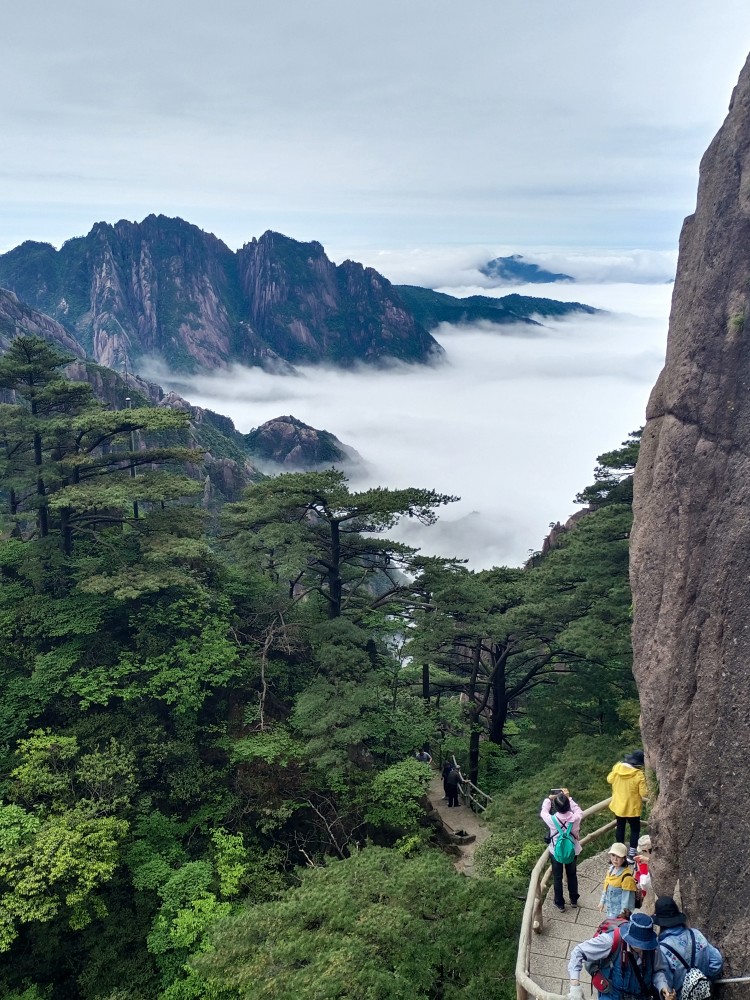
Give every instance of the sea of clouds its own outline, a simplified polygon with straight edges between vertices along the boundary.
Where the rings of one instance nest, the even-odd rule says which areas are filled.
[[[481,273],[480,268],[492,258],[516,254],[519,248],[475,246],[420,249],[384,250],[361,249],[354,258],[375,268],[397,284],[413,284],[431,288],[467,288],[471,286],[485,294],[491,289],[502,288],[502,294],[518,289]],[[524,262],[536,264],[547,271],[566,274],[583,284],[618,283],[655,284],[672,282],[675,273],[677,252],[672,250],[567,250],[553,249],[541,251],[534,249],[521,251]],[[539,295],[561,298],[557,293],[563,285],[554,283],[529,286]],[[331,255],[338,261],[344,256],[334,250]]]
[[[591,283],[515,286],[513,291],[588,303],[608,312],[551,322],[539,327],[483,325],[467,327],[442,326],[432,333],[446,351],[442,364],[345,371],[322,367],[301,368],[298,376],[277,376],[246,368],[172,381],[161,372],[159,379],[195,403],[230,416],[243,433],[281,414],[292,414],[310,425],[331,431],[361,455],[366,466],[351,477],[352,488],[420,486],[459,496],[461,500],[441,510],[439,524],[429,528],[406,521],[396,535],[428,553],[465,558],[472,568],[520,564],[541,545],[551,523],[565,520],[577,508],[573,497],[590,482],[597,455],[615,447],[644,422],[647,397],[663,363],[671,287],[663,282]],[[480,291],[476,285],[444,286],[455,295]],[[507,289],[480,289],[486,294],[507,294]]]

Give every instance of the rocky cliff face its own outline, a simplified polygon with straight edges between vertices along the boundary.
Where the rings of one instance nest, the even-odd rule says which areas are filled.
[[[151,215],[142,222],[97,223],[87,236],[67,241],[59,251],[46,244],[27,242],[0,257],[0,285],[13,290],[20,298],[59,321],[98,363],[111,367],[136,366],[145,357],[159,358],[175,370],[208,370],[235,361],[283,370],[287,361],[346,363],[394,358],[419,363],[442,351],[432,337],[416,322],[388,281],[376,272],[348,261],[338,267],[328,260],[320,243],[300,243],[270,231],[235,253],[215,237],[181,220]]]
[[[85,358],[85,351],[63,326],[50,317],[31,308],[19,300],[13,292],[0,288],[0,353],[4,352],[15,337],[20,335],[37,336],[46,340],[72,356],[80,358]]]
[[[733,974],[750,974],[750,842],[747,820],[750,791],[750,324],[750,59],[734,92],[727,119],[702,159],[696,212],[684,222],[670,322],[666,365],[651,396],[635,479],[631,573],[634,592],[634,668],[641,698],[644,747],[659,788],[653,819],[655,879],[660,891],[669,891],[679,877],[683,907],[696,924],[724,948]]]

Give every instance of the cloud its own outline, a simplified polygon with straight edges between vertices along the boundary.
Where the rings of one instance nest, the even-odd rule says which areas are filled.
[[[612,309],[629,311],[547,324],[535,338],[512,327],[444,328],[437,334],[447,353],[447,362],[432,367],[400,366],[381,371],[307,368],[296,378],[274,376],[253,368],[179,381],[179,390],[193,402],[230,415],[244,433],[280,413],[290,413],[314,427],[327,429],[359,452],[366,464],[365,473],[352,480],[354,488],[421,486],[460,496],[461,501],[442,511],[438,530],[405,524],[402,537],[427,552],[469,558],[473,566],[520,563],[541,544],[550,522],[564,519],[576,508],[572,498],[590,482],[597,455],[616,446],[644,421],[646,399],[663,361],[670,290],[668,286],[585,286],[583,298],[593,291]]]
[[[55,242],[85,232],[96,219],[140,218],[152,211],[181,214],[236,246],[269,227],[329,244],[410,245],[452,240],[459,243],[672,246],[682,217],[692,208],[698,159],[720,121],[745,54],[750,12],[745,0],[718,0],[702,7],[669,0],[642,10],[586,0],[544,6],[477,0],[469,7],[418,0],[362,5],[345,0],[252,4],[222,0],[208,6],[195,0],[132,0],[127,6],[73,0],[59,5],[8,4],[0,40],[0,130],[4,141],[3,246],[33,236]]]
[[[481,273],[479,268],[493,258],[521,252],[525,260],[549,271],[570,274],[579,284],[602,283],[666,283],[675,277],[677,252],[639,249],[586,251],[573,249],[544,251],[506,246],[478,246],[446,247],[434,246],[424,248],[376,250],[361,247],[356,258],[379,271],[396,284],[413,284],[431,288],[464,290],[465,295],[471,287],[471,294],[487,294],[488,290],[501,289],[503,294],[519,291],[518,285],[502,283]],[[533,284],[524,289],[524,294],[561,298],[561,284]],[[568,297],[580,298],[581,291],[568,289]],[[334,248],[331,253],[339,261],[344,256]]]

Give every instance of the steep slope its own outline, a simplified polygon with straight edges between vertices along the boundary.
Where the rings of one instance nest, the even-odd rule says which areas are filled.
[[[41,337],[66,352],[76,357],[85,358],[85,351],[75,339],[62,325],[49,316],[30,307],[20,300],[13,292],[0,288],[0,353],[6,350],[12,339],[22,334]]]
[[[750,951],[750,845],[745,820],[750,792],[750,689],[747,684],[750,641],[750,231],[750,59],[732,96],[729,115],[702,160],[696,212],[684,221],[670,321],[666,363],[650,399],[635,480],[631,570],[635,602],[634,631],[635,674],[641,697],[643,734],[648,764],[655,770],[659,794],[653,816],[655,877],[659,890],[668,891],[679,877],[684,908],[694,922],[724,946],[733,974],[747,974]]]
[[[292,362],[313,362],[328,361],[344,365],[359,361],[371,362],[394,358],[410,362],[427,360],[442,353],[436,342],[415,320],[389,281],[373,269],[351,261],[336,266],[327,257],[322,246],[317,242],[301,243],[274,232],[267,232],[259,239],[247,244],[238,252],[237,260],[241,289],[249,308],[248,319],[253,329],[281,356]]]
[[[4,352],[14,338],[21,335],[38,336],[52,343],[73,360],[65,369],[66,378],[91,384],[95,398],[111,409],[123,409],[128,405],[137,406],[146,404],[184,409],[190,413],[190,422],[187,440],[182,442],[205,451],[202,463],[192,470],[192,474],[207,479],[207,500],[214,493],[226,499],[236,499],[245,486],[261,477],[252,460],[244,436],[238,432],[229,418],[199,407],[194,407],[175,393],[165,393],[161,387],[130,372],[125,375],[86,360],[84,350],[60,324],[50,317],[21,303],[14,293],[0,288],[0,355]],[[12,401],[12,394],[3,393],[4,401]]]
[[[142,222],[97,223],[87,236],[67,241],[59,251],[45,244],[27,242],[0,257],[0,284],[60,322],[98,362],[111,367],[136,366],[145,357],[157,358],[176,370],[207,370],[235,361],[277,369],[290,361],[346,363],[379,361],[391,357],[410,362],[425,362],[441,350],[433,339],[417,324],[386,279],[374,271],[348,261],[338,267],[328,260],[320,243],[301,243],[270,231],[235,253],[217,238],[181,220],[151,215]]]

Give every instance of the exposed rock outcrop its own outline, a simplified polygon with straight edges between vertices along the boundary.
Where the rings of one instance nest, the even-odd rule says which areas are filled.
[[[329,260],[319,242],[302,243],[269,231],[234,254],[221,240],[180,219],[152,215],[140,222],[97,223],[87,236],[69,240],[58,250],[47,244],[27,242],[0,256],[0,284],[14,290],[23,300],[59,321],[96,361],[109,367],[137,367],[141,358],[153,358],[165,363],[173,370],[210,370],[235,361],[281,371],[290,362],[349,364],[394,359],[423,363],[443,350],[415,320],[387,279],[373,270],[349,261],[337,266]]]
[[[290,415],[272,419],[245,435],[245,441],[249,452],[258,465],[268,471],[296,471],[335,466],[351,466],[360,464],[361,459],[355,450],[345,445],[329,431],[315,429]]]
[[[750,974],[750,838],[746,824],[750,794],[750,688],[747,683],[750,660],[750,59],[732,96],[729,115],[702,160],[696,212],[684,221],[670,322],[666,364],[650,399],[635,480],[631,573],[634,593],[634,669],[641,697],[643,738],[648,764],[656,774],[659,789],[652,821],[655,882],[661,891],[670,891],[679,877],[683,907],[693,921],[724,949],[733,975]]]
[[[15,293],[0,287],[0,353],[4,352],[14,338],[20,335],[37,336],[46,340],[69,354],[79,358],[84,358],[86,353],[79,343],[68,332],[63,326],[51,317],[32,308],[19,300]]]

